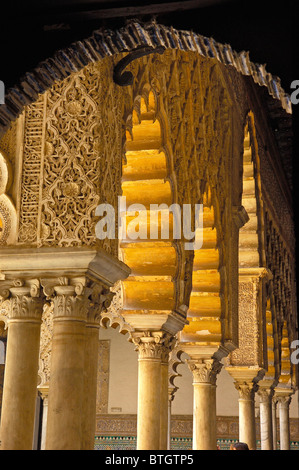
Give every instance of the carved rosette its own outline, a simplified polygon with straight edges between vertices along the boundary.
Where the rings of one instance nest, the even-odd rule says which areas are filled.
[[[216,385],[217,376],[220,372],[223,366],[218,360],[212,359],[197,359],[193,360],[188,360],[187,363],[189,368],[193,375],[193,384],[205,384]]]

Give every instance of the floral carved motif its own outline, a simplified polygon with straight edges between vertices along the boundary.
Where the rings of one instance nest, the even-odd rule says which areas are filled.
[[[95,209],[101,202],[110,203],[117,208],[117,197],[120,193],[120,175],[122,150],[121,119],[121,102],[118,89],[111,81],[107,80],[112,68],[111,61],[104,61],[88,66],[80,72],[55,85],[47,92],[45,150],[43,178],[41,234],[41,245],[49,245],[68,246],[73,245],[82,246],[100,244],[95,237]],[[115,240],[100,241],[107,251],[116,254],[117,248]]]

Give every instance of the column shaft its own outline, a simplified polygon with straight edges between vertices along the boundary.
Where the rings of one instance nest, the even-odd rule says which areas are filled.
[[[261,450],[273,450],[273,439],[272,416],[272,392],[262,390],[258,392],[261,398],[260,405],[260,422],[261,444]]]
[[[75,288],[71,286],[54,287],[57,294],[54,298],[54,310],[53,333],[51,363],[51,373],[49,387],[49,395],[46,446],[46,450],[80,450],[81,446],[83,400],[84,402],[83,387],[85,356],[86,312],[87,306],[85,300],[75,295]]]
[[[289,403],[290,405],[291,398],[286,396],[287,397],[281,397],[278,399],[279,407],[279,416],[280,438],[280,450],[290,450],[290,433],[289,410]]]
[[[255,415],[255,411],[254,400],[246,398],[239,398],[239,441],[242,442],[247,443],[250,450],[256,450],[256,438]]]
[[[157,359],[139,358],[138,365],[138,404],[137,427],[137,450],[159,450],[160,446],[160,403],[161,381],[161,360]]]
[[[276,399],[273,399],[272,402],[272,420],[273,438],[273,450],[277,450],[277,412],[276,414],[277,408],[277,403]]]
[[[217,446],[216,437],[216,376],[219,372],[222,366],[218,361],[214,361],[213,359],[203,360],[189,360],[188,363],[189,367],[193,374],[193,450],[216,450]]]
[[[171,450],[171,416],[172,400],[170,396],[168,399],[168,422],[167,439],[167,450]]]
[[[13,293],[11,315],[9,322],[3,394],[0,438],[2,450],[32,450],[35,415],[35,410],[37,391],[41,317],[42,313],[42,300],[38,298],[30,298],[29,289],[19,287],[12,289]]]
[[[81,427],[83,396],[84,351],[85,341],[85,322],[71,321],[54,321],[52,347],[51,370],[49,393],[46,446],[46,450],[79,450],[81,446]]]
[[[38,391],[41,397],[42,401],[42,419],[41,428],[42,426],[41,433],[41,439],[40,450],[45,450],[46,442],[46,431],[47,425],[48,405],[48,400],[49,388],[47,384],[39,386],[38,387]]]
[[[145,331],[132,333],[132,340],[136,346],[138,353],[138,398],[137,421],[137,450],[159,450],[163,444],[165,450],[167,446],[168,398],[168,361],[172,338],[169,334],[162,331]],[[160,438],[161,428],[163,432],[163,439]],[[161,407],[165,408],[161,417]]]
[[[94,450],[94,445],[96,426],[96,408],[97,388],[98,366],[99,344],[99,325],[91,324],[86,327],[85,367],[84,368],[84,388],[83,393],[85,398],[83,403],[82,424],[82,443],[81,450]]]
[[[168,368],[168,362],[161,362],[161,388],[160,411],[160,450],[167,450],[168,444],[168,402],[169,404],[168,395],[168,383],[169,379]]]
[[[212,388],[211,384],[205,383],[193,383],[193,393],[194,397],[193,404],[193,450],[215,450],[216,448],[215,432],[213,428],[214,421],[213,416],[214,413],[212,395]]]

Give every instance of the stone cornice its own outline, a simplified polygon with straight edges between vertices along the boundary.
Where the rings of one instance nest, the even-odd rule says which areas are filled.
[[[112,286],[119,280],[125,279],[129,275],[130,271],[127,265],[103,251],[87,248],[41,248],[37,249],[4,247],[0,253],[0,264],[1,268],[0,272],[6,280],[28,279],[39,278],[54,278],[87,276],[92,280],[101,282],[108,286]]]

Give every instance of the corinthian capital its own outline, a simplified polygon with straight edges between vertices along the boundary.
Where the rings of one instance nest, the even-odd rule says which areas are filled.
[[[37,280],[31,280],[21,283],[24,285],[15,286],[10,288],[10,306],[9,319],[10,321],[17,320],[25,320],[36,321],[40,322],[43,310],[44,300],[42,294],[41,296],[39,281]]]
[[[258,385],[256,383],[248,381],[249,382],[243,381],[236,381],[234,384],[236,389],[239,393],[240,400],[244,400],[253,401],[254,399],[255,394],[258,389]]]
[[[274,395],[274,390],[271,388],[265,388],[260,386],[258,392],[258,394],[262,403],[269,403],[270,399],[271,401]]]
[[[54,319],[65,317],[71,318],[72,317],[87,321],[90,323],[99,323],[102,312],[109,308],[114,294],[109,288],[99,281],[94,281],[85,275],[81,277],[62,277],[43,279],[41,282],[47,299],[53,301],[54,309]]]
[[[76,295],[75,286],[66,285],[62,286],[55,286],[54,289],[55,295],[53,296],[54,314],[53,312],[54,320],[63,319],[69,319],[86,320],[87,316],[88,306],[88,299],[82,295],[80,296]]]
[[[136,345],[136,351],[138,351],[139,359],[164,360],[165,362],[168,361],[168,356],[172,346],[171,336],[166,333],[161,331],[154,332],[150,331],[145,331],[143,332],[132,332],[131,335],[132,342]]]
[[[218,373],[220,372],[223,366],[218,360],[210,358],[212,359],[192,359],[187,361],[188,366],[193,375],[194,383],[205,383],[215,385]]]

